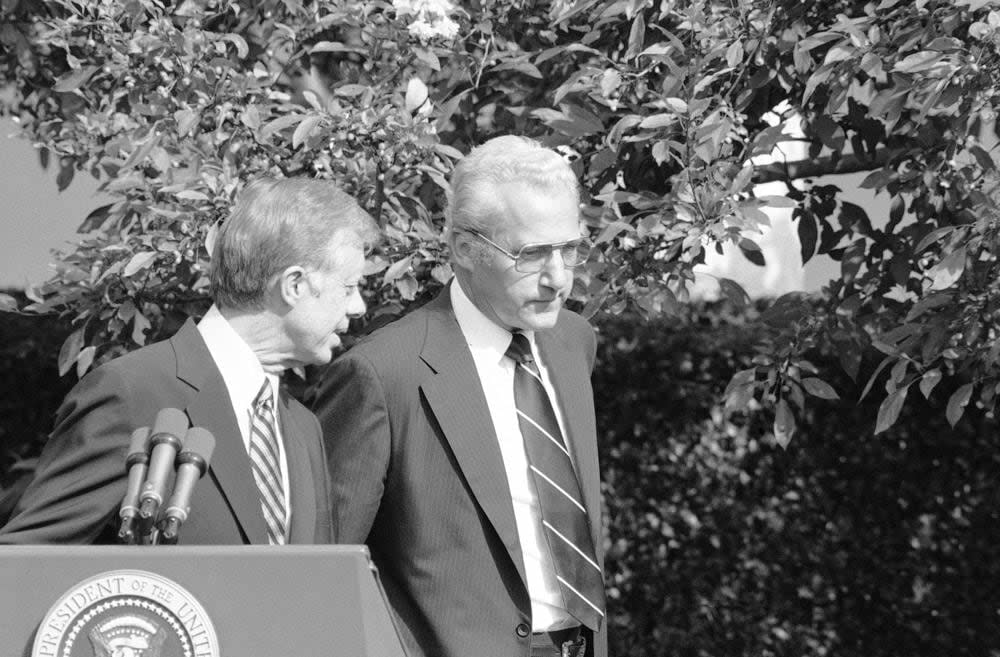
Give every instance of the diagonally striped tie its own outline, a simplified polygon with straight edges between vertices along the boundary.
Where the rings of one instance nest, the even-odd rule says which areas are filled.
[[[264,383],[254,401],[254,410],[251,422],[250,450],[251,470],[260,493],[262,509],[267,526],[269,543],[278,545],[286,543],[286,507],[280,467],[275,414],[270,382],[266,377]]]
[[[516,332],[506,353],[516,364],[514,379],[514,399],[521,431],[538,498],[546,540],[549,547],[566,610],[584,625],[595,631],[599,630],[604,614],[605,601],[602,571],[597,562],[587,514],[582,502],[580,486],[554,412],[534,361],[527,336]]]

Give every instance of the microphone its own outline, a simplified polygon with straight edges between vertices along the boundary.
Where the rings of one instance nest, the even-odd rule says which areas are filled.
[[[135,523],[139,511],[138,506],[141,487],[146,474],[149,457],[148,452],[151,432],[149,427],[142,427],[133,431],[130,444],[129,453],[126,460],[126,471],[128,475],[127,489],[121,505],[119,515],[121,520],[118,538],[122,543],[131,544],[136,542]]]
[[[195,427],[188,430],[184,442],[184,447],[177,457],[177,474],[174,489],[159,525],[161,543],[168,544],[176,543],[180,527],[187,519],[190,509],[190,501],[197,482],[207,470],[216,443],[212,434],[204,428]]]
[[[140,522],[143,535],[147,534],[152,528],[166,492],[167,481],[172,473],[175,457],[182,447],[181,437],[185,435],[188,427],[187,416],[181,411],[174,408],[165,408],[160,410],[152,427],[150,440],[151,454],[147,477],[140,494]]]

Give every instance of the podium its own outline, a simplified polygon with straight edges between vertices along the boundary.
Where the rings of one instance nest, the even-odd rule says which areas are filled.
[[[376,573],[365,546],[285,546],[18,546],[0,547],[0,641],[3,654],[15,657],[101,657],[105,654],[127,654],[145,657],[286,657],[406,657]]]

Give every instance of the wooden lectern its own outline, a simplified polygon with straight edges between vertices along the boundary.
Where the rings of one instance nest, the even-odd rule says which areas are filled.
[[[365,546],[162,546],[150,547],[102,546],[0,546],[0,643],[3,654],[18,657],[101,657],[105,654],[140,654],[146,657],[303,657],[406,657],[375,570]]]

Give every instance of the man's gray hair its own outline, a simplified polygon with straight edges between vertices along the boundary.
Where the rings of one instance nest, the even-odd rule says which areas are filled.
[[[365,250],[377,241],[379,233],[376,223],[353,198],[331,181],[305,178],[261,178],[252,182],[238,195],[234,208],[219,230],[212,253],[210,280],[213,299],[222,308],[259,309],[263,307],[268,287],[273,277],[288,267],[295,265],[324,270],[336,264],[330,261],[330,247],[335,237],[343,244],[355,244]]]
[[[527,137],[509,135],[494,138],[475,148],[457,164],[451,178],[451,196],[446,217],[446,232],[458,228],[470,228],[488,235],[503,221],[497,187],[511,183],[526,185],[536,189],[557,191],[564,190],[579,196],[579,184],[576,176],[569,164],[560,154]]]

